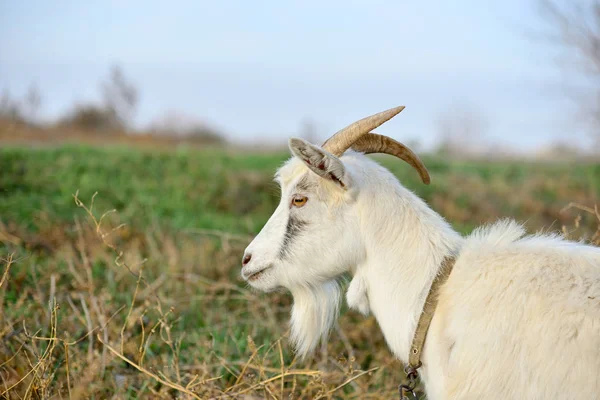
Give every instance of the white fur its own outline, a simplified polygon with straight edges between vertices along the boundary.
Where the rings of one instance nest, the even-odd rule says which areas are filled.
[[[391,173],[364,155],[350,152],[339,159],[302,140],[292,143],[293,154],[300,145],[307,153],[326,157],[328,166],[339,174],[343,184],[319,174],[301,158],[294,157],[279,170],[277,178],[282,188],[281,203],[267,224],[246,250],[253,259],[242,271],[243,277],[269,266],[260,278],[249,284],[266,292],[282,286],[290,290],[295,298],[292,316],[292,339],[299,354],[307,355],[330,330],[339,309],[339,288],[334,282],[347,271],[353,275],[347,294],[348,305],[365,314],[373,313],[393,354],[407,363],[410,344],[429,288],[445,255],[456,254],[456,263],[450,278],[441,289],[439,304],[431,324],[422,358],[421,372],[429,399],[499,399],[600,398],[600,249],[549,235],[526,236],[522,226],[509,219],[478,229],[465,239],[456,233],[447,222],[410,191],[403,187]],[[306,227],[293,239],[285,260],[278,256],[289,216],[306,221]],[[290,206],[291,198],[299,193],[296,184],[310,182],[311,188],[299,192],[310,200],[301,208]]]
[[[337,281],[331,280],[317,286],[303,286],[294,288],[292,293],[295,301],[291,316],[291,339],[295,346],[299,355],[303,358],[308,354],[313,351],[320,340],[325,339],[327,334],[335,322],[339,313],[341,296],[340,287]]]

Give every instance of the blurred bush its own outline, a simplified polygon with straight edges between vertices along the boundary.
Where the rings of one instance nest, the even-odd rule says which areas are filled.
[[[223,134],[215,128],[211,127],[191,116],[178,112],[170,111],[152,123],[147,130],[149,134],[154,136],[175,138],[179,141],[188,142],[197,144],[214,145],[223,145],[227,142]]]
[[[122,125],[116,114],[112,110],[91,104],[85,105],[77,105],[57,122],[58,127],[66,128],[68,127],[83,130],[93,134],[100,132],[104,132],[115,131],[123,129]]]
[[[101,85],[103,100],[103,104],[78,104],[64,116],[58,120],[57,125],[60,127],[69,127],[88,131],[93,134],[100,132],[108,132],[127,131],[132,128],[132,122],[137,106],[139,98],[138,91],[134,85],[128,81],[120,67],[114,66],[111,70],[109,79]]]

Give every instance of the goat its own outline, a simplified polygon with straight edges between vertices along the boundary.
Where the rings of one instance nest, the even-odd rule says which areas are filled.
[[[319,147],[297,137],[289,140],[292,156],[274,175],[281,188],[281,201],[263,228],[246,249],[242,261],[241,276],[254,288],[267,292],[282,288],[289,290],[293,296],[290,339],[301,358],[311,353],[321,340],[325,340],[338,315],[341,301],[340,277],[349,272],[352,276],[346,295],[348,305],[366,315],[374,314],[392,354],[406,364],[412,342],[427,296],[445,258],[454,257],[454,267],[446,282],[440,285],[435,309],[421,356],[421,378],[429,399],[503,399],[600,398],[600,248],[565,240],[558,235],[544,234],[526,236],[523,226],[512,220],[503,220],[477,229],[466,237],[461,236],[437,213],[404,186],[389,171],[364,154],[385,153],[401,158],[416,169],[425,184],[430,180],[427,170],[416,154],[398,141],[370,132],[400,112],[405,107],[397,107],[360,120],[341,130]]]

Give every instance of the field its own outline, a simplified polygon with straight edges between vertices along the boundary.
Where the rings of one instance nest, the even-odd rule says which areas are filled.
[[[345,309],[330,339],[309,361],[297,362],[287,342],[287,320],[292,298],[286,293],[264,295],[251,291],[239,278],[240,261],[243,249],[260,229],[278,202],[278,188],[271,179],[277,167],[288,157],[287,153],[251,153],[219,149],[184,149],[145,150],[114,146],[101,148],[69,145],[35,148],[19,146],[0,149],[0,397],[19,398],[277,398],[393,398],[403,376],[402,365],[389,354],[375,320]],[[600,243],[598,219],[592,207],[600,202],[600,163],[532,163],[501,161],[456,161],[433,156],[423,157],[433,178],[430,186],[421,185],[415,172],[396,159],[386,156],[377,158],[465,235],[478,225],[506,216],[524,221],[529,231],[562,231],[570,237]]]

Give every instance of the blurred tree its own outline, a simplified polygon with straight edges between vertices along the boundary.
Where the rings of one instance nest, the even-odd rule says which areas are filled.
[[[40,92],[38,86],[34,83],[30,85],[23,102],[23,112],[28,123],[32,124],[36,124],[38,121],[38,116],[42,101]]]
[[[566,95],[574,101],[578,108],[577,120],[583,123],[584,127],[600,147],[600,0],[539,0],[541,15],[547,25],[546,37],[559,52],[559,65],[567,74]]]
[[[9,120],[14,121],[22,121],[23,119],[19,102],[17,100],[13,99],[8,89],[4,88],[0,97],[0,118]]]
[[[122,70],[119,66],[113,66],[111,70],[109,80],[102,84],[102,90],[105,109],[109,112],[113,114],[118,123],[125,129],[129,129],[132,127],[133,117],[137,107],[139,96],[138,91],[134,85],[128,82]]]
[[[14,99],[11,95],[8,89],[4,89],[0,98],[0,118],[14,122],[25,123],[33,125],[37,123],[38,114],[41,104],[41,96],[37,85],[33,82],[29,87],[27,92],[21,101]]]
[[[133,123],[133,118],[137,105],[139,96],[136,88],[125,77],[120,67],[116,66],[111,68],[109,79],[101,84],[101,88],[103,100],[103,105],[91,104],[76,104],[73,109],[67,112],[67,114],[58,121],[58,125],[69,126],[92,132],[99,132],[97,131],[109,132],[126,131],[132,129]]]

